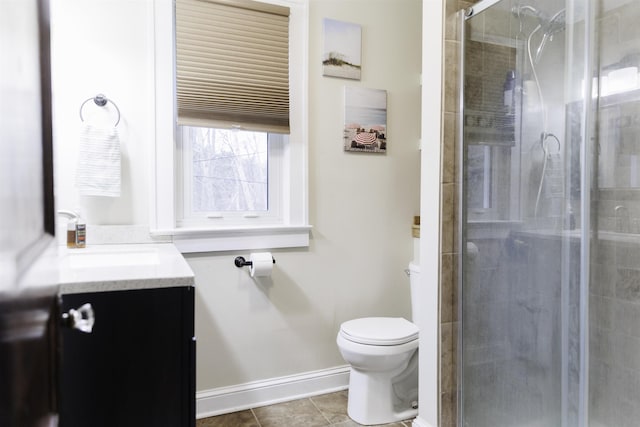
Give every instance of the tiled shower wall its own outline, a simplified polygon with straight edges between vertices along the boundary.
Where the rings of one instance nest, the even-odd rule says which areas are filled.
[[[636,237],[626,235],[623,239],[618,236],[601,237],[593,247],[593,257],[589,300],[590,308],[589,382],[598,386],[589,389],[589,416],[598,425],[614,426],[637,425],[640,418],[640,407],[639,403],[640,389],[640,333],[637,326],[640,322],[640,270],[637,265],[640,258],[640,246]]]
[[[457,270],[458,260],[457,236],[458,184],[457,122],[458,108],[458,64],[459,60],[458,21],[457,12],[474,4],[475,2],[456,0],[446,0],[445,18],[443,111],[442,161],[441,192],[442,196],[441,229],[440,327],[441,345],[440,389],[440,426],[445,427],[453,427],[457,425],[457,360],[458,314]]]
[[[460,44],[458,32],[459,11],[470,7],[477,2],[464,0],[446,0],[445,20],[443,125],[441,192],[442,196],[441,229],[442,236],[441,245],[440,321],[441,349],[440,391],[441,427],[453,427],[457,425],[457,357],[458,325],[458,224],[458,208],[459,176],[457,127],[459,118],[459,76]],[[488,105],[494,106],[497,102],[493,93],[482,87],[468,87],[475,96],[477,110],[493,110]],[[513,64],[495,64],[495,51],[487,67],[499,67],[499,72],[489,71],[497,80],[496,84],[490,84],[486,87],[501,87],[506,69],[513,68]],[[485,31],[494,31],[499,35],[505,31],[503,22],[494,22],[485,26]],[[483,57],[482,46],[478,47],[479,52],[474,63],[481,72],[483,68]],[[501,56],[508,61],[512,60],[513,52],[507,48]],[[499,49],[496,45],[487,48]]]
[[[640,95],[637,89],[601,99],[599,115],[599,189],[592,213],[596,215],[598,234],[592,245],[591,272],[589,303],[590,342],[589,383],[598,385],[589,389],[589,417],[594,424],[612,426],[637,425],[640,416],[640,330],[640,240],[640,184],[637,172],[637,162],[640,155]],[[626,67],[640,67],[640,8],[637,1],[629,2],[615,8],[607,8],[617,2],[605,0],[598,22],[598,36],[602,74]]]

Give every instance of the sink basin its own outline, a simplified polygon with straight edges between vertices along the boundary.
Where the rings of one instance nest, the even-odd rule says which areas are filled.
[[[132,266],[146,266],[159,264],[159,255],[157,249],[145,249],[147,250],[113,251],[80,252],[84,249],[79,249],[78,252],[71,252],[67,254],[69,262],[69,267],[75,269],[107,267]]]

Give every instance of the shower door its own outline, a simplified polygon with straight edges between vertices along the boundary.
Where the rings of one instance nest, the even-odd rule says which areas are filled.
[[[640,2],[632,0],[486,0],[475,4],[460,21],[461,95],[460,112],[459,294],[458,425],[471,427],[566,426],[622,427],[640,424]]]
[[[592,148],[596,128],[593,119],[598,107],[592,99],[591,78],[595,56],[591,50],[593,17],[587,1],[525,0],[488,0],[475,4],[460,21],[461,44],[460,163],[460,235],[459,294],[458,425],[467,427],[580,426],[588,425],[589,357],[588,316],[593,197],[591,189],[597,168]]]

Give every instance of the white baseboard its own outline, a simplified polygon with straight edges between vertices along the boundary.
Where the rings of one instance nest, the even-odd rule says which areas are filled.
[[[335,368],[276,378],[196,392],[196,415],[197,419],[288,401],[347,389],[349,380],[349,366],[341,366]]]

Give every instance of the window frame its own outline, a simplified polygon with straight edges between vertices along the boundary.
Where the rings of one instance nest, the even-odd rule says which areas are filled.
[[[152,236],[172,236],[174,243],[182,253],[296,247],[305,247],[309,246],[308,192],[308,0],[256,0],[262,2],[290,7],[290,128],[289,142],[282,146],[282,210],[279,220],[259,223],[247,221],[243,224],[218,225],[180,224],[178,197],[182,197],[179,181],[182,171],[180,163],[182,156],[177,136],[175,93],[175,32],[173,0],[154,0],[153,22],[150,26],[154,42],[153,50],[154,64],[154,99],[150,100],[150,114],[155,125],[154,143],[151,150],[150,232]]]

